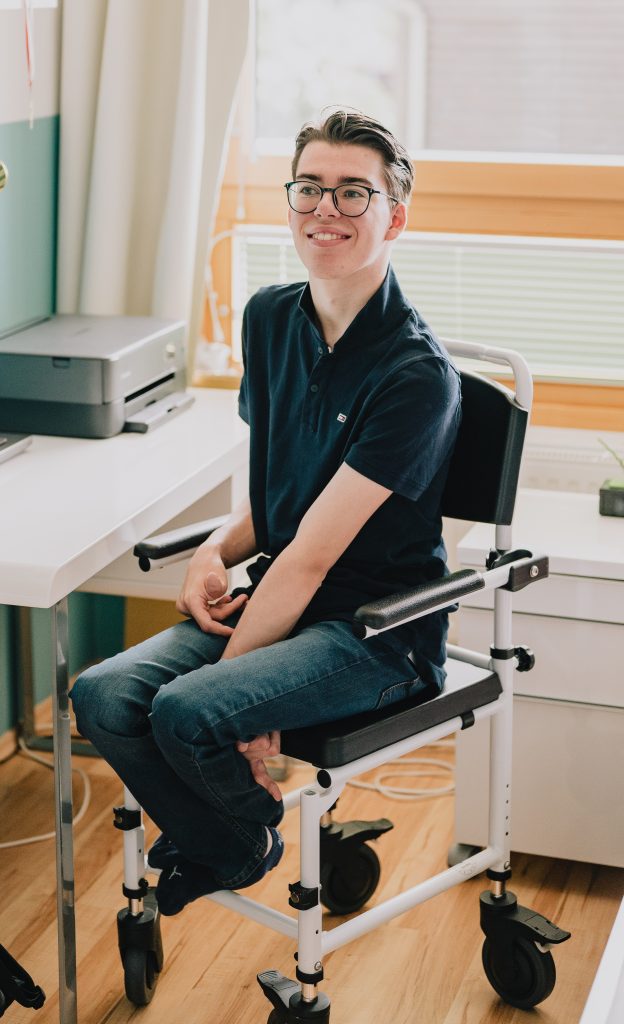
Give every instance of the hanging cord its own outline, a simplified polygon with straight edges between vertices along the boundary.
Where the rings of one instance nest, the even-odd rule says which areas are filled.
[[[444,786],[428,788],[392,786],[386,785],[383,780],[390,778],[414,778],[419,777],[448,779],[448,772],[453,773],[454,765],[441,759],[429,758],[402,758],[390,762],[378,776],[371,783],[350,780],[349,785],[356,788],[377,792],[388,798],[400,800],[416,800],[451,795],[455,789],[454,782]],[[455,743],[451,740],[442,740],[428,745],[434,747],[453,748]],[[415,769],[410,767],[406,770],[397,770],[405,765],[427,766],[424,771],[421,767]]]
[[[72,766],[72,771],[76,772],[81,778],[83,783],[83,798],[81,807],[73,820],[73,824],[77,825],[86,813],[90,803],[91,795],[91,787],[89,777],[81,768]],[[47,833],[7,842],[0,843],[0,850],[12,848],[47,840],[55,837],[56,832],[52,831]],[[46,767],[53,770],[54,766],[53,762],[42,757],[27,748],[24,740],[20,738],[17,743],[19,748],[17,752]]]
[[[33,87],[35,76],[34,24],[33,5],[32,0],[23,0],[23,4],[25,31],[26,61],[27,67],[27,80],[29,99],[29,127],[32,131],[34,118],[34,106]]]

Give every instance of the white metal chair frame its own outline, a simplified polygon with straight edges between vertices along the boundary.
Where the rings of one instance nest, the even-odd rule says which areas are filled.
[[[270,970],[257,977],[272,1006],[269,1022],[329,1021],[330,1001],[318,987],[323,975],[323,961],[327,954],[453,886],[487,870],[492,891],[481,896],[481,924],[487,936],[483,962],[490,981],[506,1001],[527,1008],[549,995],[555,980],[549,948],[570,936],[536,913],[521,908],[506,887],[510,872],[513,676],[520,661],[526,669],[530,654],[512,644],[512,592],[548,574],[547,559],[525,551],[511,552],[511,513],[506,524],[497,524],[493,566],[481,572],[465,571],[421,587],[385,612],[380,601],[357,612],[361,636],[370,636],[456,603],[475,589],[494,590],[494,637],[490,655],[447,645],[449,677],[445,692],[422,707],[431,715],[440,700],[455,701],[481,678],[494,677],[500,682],[482,706],[463,708],[446,719],[341,765],[319,768],[316,781],[284,796],[285,810],[300,806],[300,881],[291,886],[290,904],[298,912],[292,916],[265,906],[237,892],[219,892],[206,897],[297,941],[297,982]],[[487,847],[403,892],[324,932],[322,919],[320,833],[331,821],[331,810],[350,779],[487,718],[491,729],[489,835]],[[126,977],[126,992],[137,1002],[149,1002],[162,961],[159,935],[147,941],[134,938],[142,921],[148,933],[157,928],[157,910],[147,888],[141,808],[126,788],[123,809],[116,809],[117,825],[124,830],[124,890],[130,906],[119,914],[121,956],[133,943],[154,948],[155,965],[143,988]],[[529,415],[532,401],[532,379],[526,362],[516,352],[449,340],[446,345],[451,355],[511,366],[515,379],[515,393],[508,392],[509,402]],[[137,551],[143,568],[152,569],[187,556],[220,521],[214,520],[146,541]],[[518,956],[521,969],[538,974],[526,991],[517,990]],[[512,482],[512,507],[518,479]],[[542,978],[541,963],[547,967]]]

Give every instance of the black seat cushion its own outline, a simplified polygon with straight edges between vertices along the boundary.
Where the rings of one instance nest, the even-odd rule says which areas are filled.
[[[498,675],[456,662],[452,667],[450,661],[447,665],[448,676],[445,691],[433,697],[426,692],[413,699],[399,702],[374,711],[359,714],[334,722],[282,732],[282,753],[322,768],[330,768],[344,765],[399,741],[495,701],[503,690]]]

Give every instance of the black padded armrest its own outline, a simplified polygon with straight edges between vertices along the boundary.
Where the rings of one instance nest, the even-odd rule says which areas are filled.
[[[219,516],[211,519],[191,524],[147,538],[135,546],[133,553],[139,560],[139,566],[144,571],[150,571],[151,561],[161,560],[196,548],[212,533],[227,521],[228,516]]]
[[[468,569],[455,572],[439,579],[422,584],[407,591],[368,603],[357,609],[353,618],[353,632],[362,638],[366,637],[366,627],[378,630],[389,628],[418,614],[455,603],[457,599],[484,588],[485,582],[482,573],[472,569]]]

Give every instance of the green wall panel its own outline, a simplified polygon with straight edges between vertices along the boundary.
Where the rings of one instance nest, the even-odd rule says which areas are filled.
[[[9,174],[8,183],[0,193],[0,335],[8,333],[24,325],[43,319],[55,311],[56,197],[57,193],[59,116],[36,119],[31,130],[27,121],[0,125],[0,161],[6,164]]]
[[[88,664],[111,656],[123,649],[125,606],[125,598],[112,596],[77,593],[69,596],[70,649],[69,654],[69,675],[77,672]],[[16,670],[15,644],[15,608],[0,605],[0,735],[15,725],[18,717],[19,687]],[[50,695],[52,654],[50,638],[50,610],[33,609],[31,613],[32,659],[35,701],[39,702]]]
[[[59,115],[34,120],[32,130],[26,121],[0,125],[0,160],[6,164],[10,175],[7,185],[0,193],[0,335],[10,333],[29,323],[36,322],[54,314],[57,218]],[[125,602],[122,598],[78,593],[70,596],[70,673],[76,672],[87,663],[110,656],[122,648],[123,641]],[[15,609],[0,606],[0,735],[17,723],[17,686],[14,645]],[[50,612],[35,609],[32,614],[32,649],[36,702],[44,699],[50,693]],[[72,483],[78,489],[80,480]]]
[[[69,674],[73,675],[89,663],[109,657],[121,650],[123,646],[125,599],[113,596],[76,593],[69,596]],[[50,692],[49,681],[51,655],[50,636],[50,611],[41,609],[32,609],[32,643],[35,701],[43,700]]]

